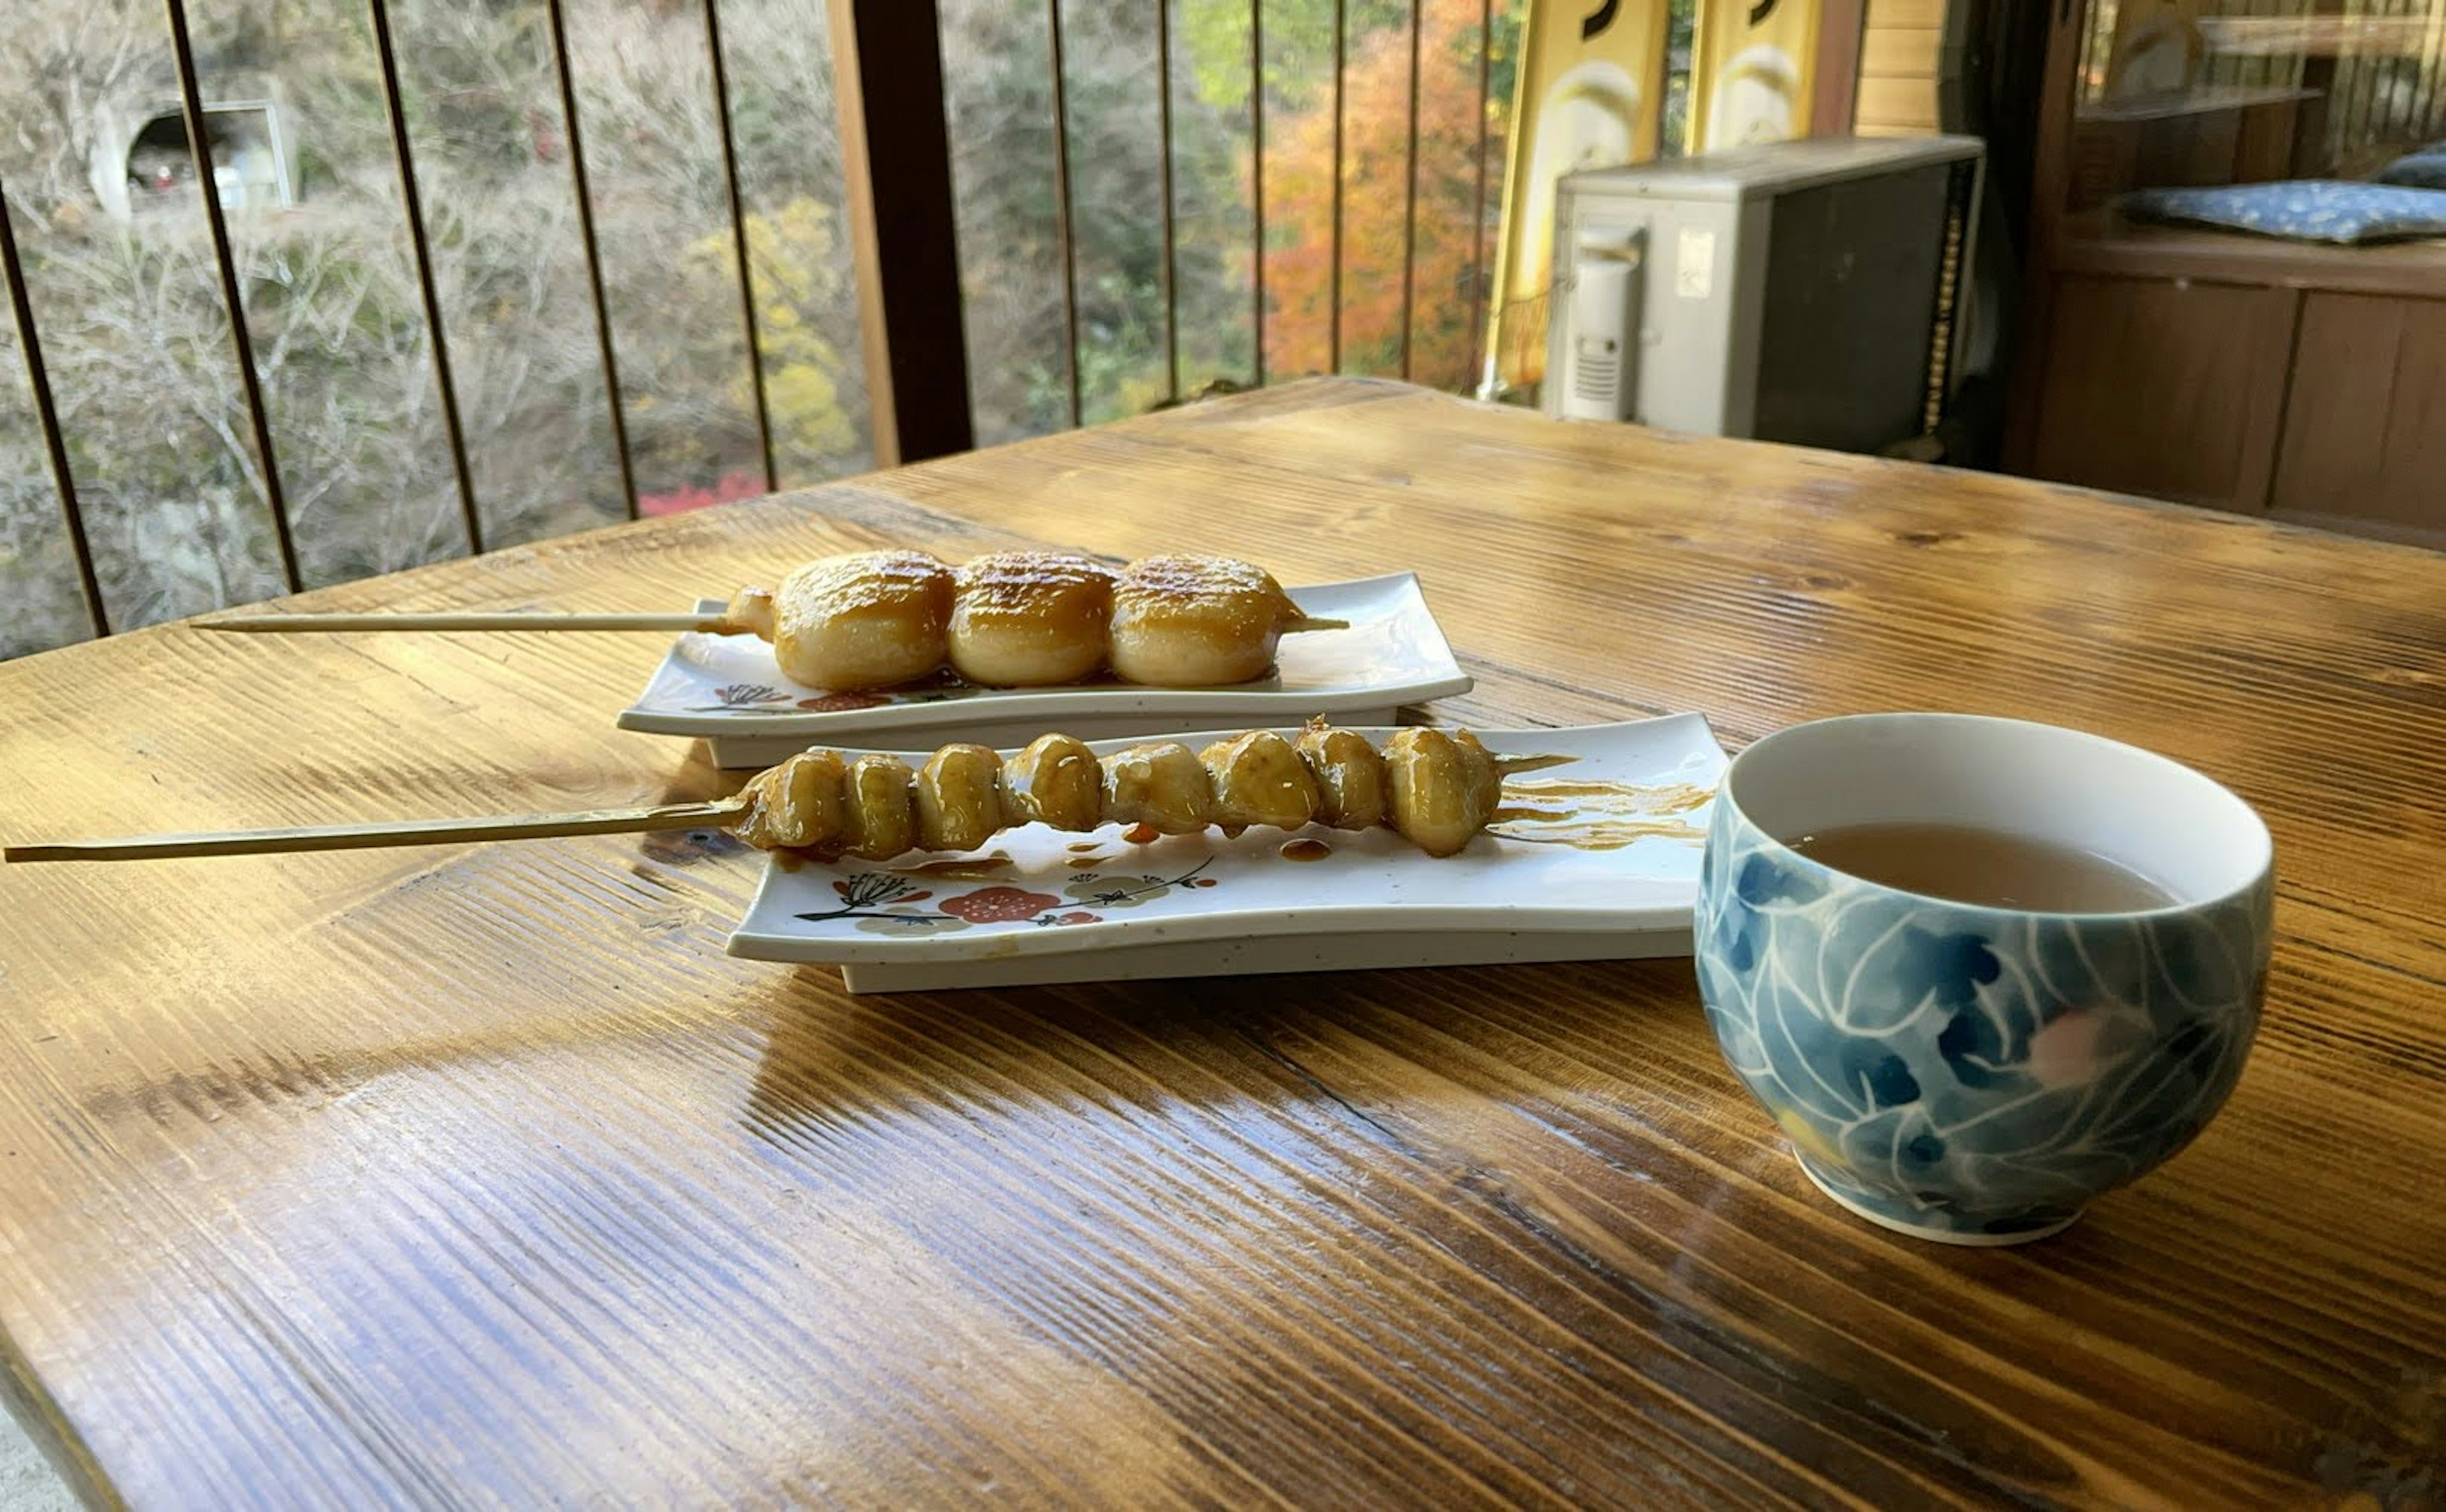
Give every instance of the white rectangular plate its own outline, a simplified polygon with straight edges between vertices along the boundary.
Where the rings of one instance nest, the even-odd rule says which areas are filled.
[[[1467,692],[1473,681],[1459,667],[1412,573],[1291,588],[1290,597],[1311,617],[1347,620],[1349,628],[1284,637],[1275,676],[1258,682],[1206,689],[1164,689],[1115,683],[1032,689],[938,688],[894,694],[828,694],[783,678],[768,643],[752,636],[682,635],[618,723],[623,729],[706,738],[719,767],[764,766],[815,743],[925,744],[905,737],[956,729],[956,738],[1010,747],[1055,729],[1084,738],[1290,723],[1322,714],[1351,724],[1390,722],[1400,705]],[[718,613],[724,604],[708,599],[697,607]]]
[[[1563,834],[1573,826],[1625,816],[1649,832],[1609,850],[1482,833],[1453,858],[1424,856],[1390,831],[1251,831],[1231,840],[1214,831],[1130,846],[1114,825],[1085,835],[1033,826],[1005,833],[983,854],[1006,859],[983,868],[954,858],[913,856],[893,863],[774,861],[727,948],[732,956],[840,965],[853,993],[1065,981],[1688,954],[1701,845],[1726,756],[1703,719],[1696,714],[1599,726],[1478,732],[1496,753],[1569,755],[1576,761],[1511,780],[1506,793],[1551,815],[1503,826],[1522,836]],[[1632,791],[1605,799],[1554,795],[1540,783],[1615,783]],[[1295,840],[1322,840],[1332,852],[1308,863],[1288,859],[1284,848]],[[1131,742],[1094,742],[1101,755]],[[1194,746],[1220,734],[1186,736]]]

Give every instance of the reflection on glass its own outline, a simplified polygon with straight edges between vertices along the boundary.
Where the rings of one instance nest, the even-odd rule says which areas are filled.
[[[2095,210],[2132,190],[2291,180],[2404,182],[2395,165],[2446,140],[2446,0],[2093,0],[2084,19],[2070,210]]]

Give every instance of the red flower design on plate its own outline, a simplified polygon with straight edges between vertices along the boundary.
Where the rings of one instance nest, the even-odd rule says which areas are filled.
[[[981,889],[948,899],[937,905],[941,911],[973,924],[1025,921],[1060,905],[1063,901],[1057,896],[1028,892],[1015,887],[1000,886]]]
[[[1090,912],[1074,910],[1058,915],[1045,916],[1038,920],[1039,924],[1053,925],[1071,925],[1101,922],[1100,916]]]
[[[890,702],[888,699],[874,694],[858,692],[838,692],[798,700],[797,708],[811,712],[841,712],[877,707]]]

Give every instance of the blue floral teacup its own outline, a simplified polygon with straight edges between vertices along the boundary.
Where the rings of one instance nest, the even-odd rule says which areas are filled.
[[[2230,791],[2170,759],[2086,734],[2013,720],[1933,713],[1841,718],[1784,729],[1745,749],[1727,770],[1707,841],[1695,924],[1699,980],[1712,1026],[1730,1064],[1790,1138],[1804,1170],[1834,1201],[1881,1224],[1925,1238],[1969,1245],[2040,1239],[2071,1223],[2090,1200],[2159,1166],[2197,1136],[2234,1087],[2257,1025],[2270,948],[2273,844],[2262,820]],[[1997,830],[2089,852],[2153,882],[2171,901],[2135,912],[2038,912],[1946,901],[1838,872],[1785,842],[1837,829],[1891,823]]]

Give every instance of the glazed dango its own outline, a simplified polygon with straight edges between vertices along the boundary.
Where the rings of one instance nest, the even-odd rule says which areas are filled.
[[[1352,831],[1386,826],[1431,856],[1456,854],[1495,818],[1504,773],[1550,759],[1496,757],[1470,732],[1418,728],[1396,731],[1380,752],[1363,737],[1316,722],[1294,737],[1254,730],[1195,750],[1180,741],[1143,741],[1101,757],[1068,735],[1048,734],[1005,757],[977,744],[946,745],[914,771],[894,757],[809,750],[756,775],[742,793],[749,805],[736,831],[754,846],[885,860],[908,850],[976,849],[1001,830],[1034,823],[1077,832],[1119,822],[1166,835],[1217,828],[1232,835],[1252,827],[1295,830],[1316,823]]]
[[[1177,554],[1145,557],[1115,571],[1074,553],[1026,551],[993,552],[954,569],[920,551],[879,551],[823,558],[796,569],[776,589],[747,588],[735,595],[713,629],[770,640],[782,673],[801,684],[837,691],[863,691],[909,684],[948,672],[983,686],[1037,687],[1082,683],[1107,670],[1122,681],[1163,687],[1208,687],[1253,681],[1267,675],[1284,634],[1343,627],[1343,622],[1308,617],[1265,569],[1231,558]]]

